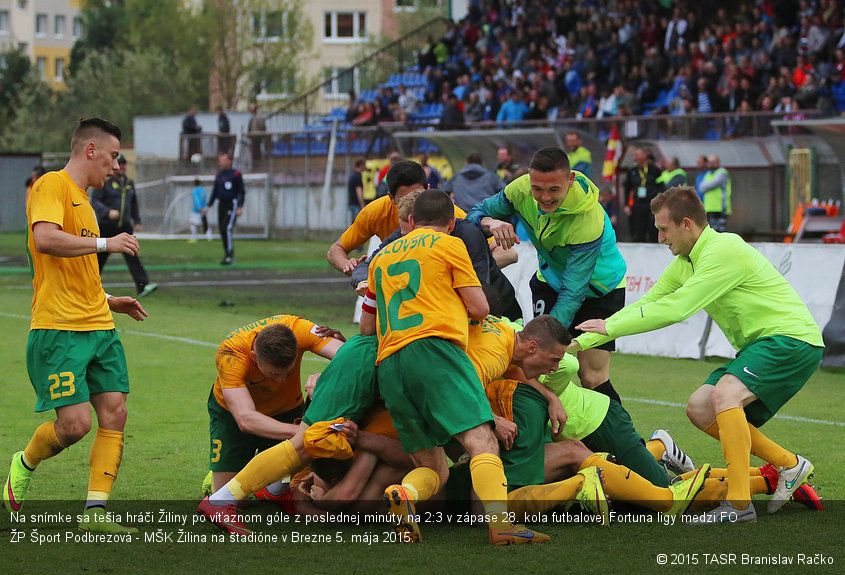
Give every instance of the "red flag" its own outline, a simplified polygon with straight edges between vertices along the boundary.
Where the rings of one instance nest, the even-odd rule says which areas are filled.
[[[616,172],[622,149],[621,140],[619,134],[617,123],[613,123],[610,136],[608,140],[606,153],[602,171],[602,181],[611,181],[615,179]]]

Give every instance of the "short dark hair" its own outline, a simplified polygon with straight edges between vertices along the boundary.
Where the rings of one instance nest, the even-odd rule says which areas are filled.
[[[341,460],[332,458],[316,458],[311,461],[310,466],[314,474],[328,484],[333,486],[343,479],[352,466],[354,459],[350,458]]]
[[[454,205],[449,197],[445,192],[435,189],[423,191],[417,198],[414,206],[413,215],[415,225],[427,225],[440,226],[447,225],[454,215]]]
[[[427,184],[427,177],[425,171],[420,164],[409,160],[402,160],[392,165],[385,177],[387,183],[389,196],[394,196],[399,188],[405,186],[411,186],[415,184],[419,184],[426,188]]]
[[[257,356],[263,361],[277,367],[287,367],[293,364],[296,359],[298,350],[297,341],[294,332],[286,325],[278,323],[269,325],[259,331],[254,340],[254,349]]]
[[[482,165],[483,161],[480,154],[473,152],[468,155],[466,159],[466,164],[475,164]]]
[[[365,166],[367,161],[363,158],[357,158],[354,162],[354,167],[358,167]]]
[[[113,136],[120,141],[122,136],[120,128],[105,119],[99,118],[91,118],[87,119],[81,119],[71,139],[71,151],[74,152],[82,145],[98,136],[105,134]]]
[[[543,314],[536,317],[527,323],[521,332],[521,336],[536,341],[539,345],[545,349],[556,343],[562,345],[568,345],[572,342],[572,337],[565,326],[553,316],[547,314]]]
[[[565,151],[559,148],[551,146],[542,148],[535,153],[529,165],[529,168],[543,173],[548,173],[556,171],[561,171],[566,172],[570,171],[570,162],[568,156]]]
[[[703,205],[694,188],[689,186],[674,186],[656,196],[650,203],[652,213],[655,214],[667,207],[670,220],[676,224],[680,224],[684,218],[688,218],[701,227],[707,226],[706,212]]]

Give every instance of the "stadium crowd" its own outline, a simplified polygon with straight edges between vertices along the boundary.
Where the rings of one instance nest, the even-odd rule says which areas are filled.
[[[364,126],[387,120],[405,122],[434,105],[444,129],[456,129],[466,122],[489,121],[508,123],[529,120],[623,116],[657,113],[681,115],[700,113],[762,111],[797,115],[801,109],[817,109],[829,117],[845,110],[845,34],[841,4],[833,0],[756,0],[733,6],[682,1],[661,3],[655,0],[600,0],[566,3],[537,0],[480,0],[471,2],[468,16],[451,24],[443,38],[430,38],[418,58],[417,77],[411,80],[418,87],[383,85],[370,101],[357,101],[353,94],[345,120]]]

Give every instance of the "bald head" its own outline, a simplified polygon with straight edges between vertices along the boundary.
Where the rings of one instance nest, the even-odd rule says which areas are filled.
[[[718,156],[712,154],[708,156],[708,167],[711,169],[716,169],[720,167],[720,161]]]

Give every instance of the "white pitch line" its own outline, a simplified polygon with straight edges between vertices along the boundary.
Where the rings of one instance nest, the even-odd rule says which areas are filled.
[[[166,335],[141,332],[132,330],[118,330],[122,333],[171,340],[180,341],[186,343],[211,347],[218,347],[218,344],[210,343],[192,339]],[[845,422],[840,422],[786,415],[776,414],[773,418],[793,421],[845,427]],[[686,404],[641,398],[635,398],[625,397],[623,401],[637,402],[670,407],[677,408],[685,408]],[[30,316],[0,312],[0,316],[30,320]],[[326,358],[318,356],[314,357],[304,357],[303,360],[308,361],[329,362]]]
[[[776,414],[774,418],[801,422],[814,423],[837,426],[845,426],[845,422],[831,421],[794,416],[780,414]],[[685,408],[686,404],[641,398],[634,398],[624,397],[624,401],[628,402],[628,401],[680,408]]]

